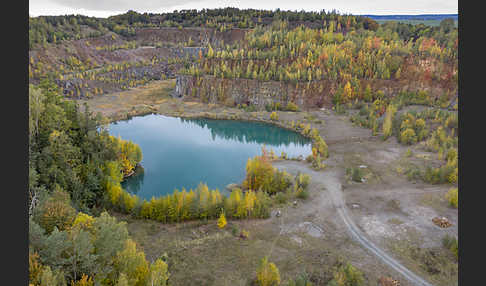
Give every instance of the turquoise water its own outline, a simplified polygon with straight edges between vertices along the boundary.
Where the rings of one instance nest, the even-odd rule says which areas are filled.
[[[202,119],[187,119],[151,114],[113,123],[108,126],[109,133],[140,145],[143,155],[142,165],[144,169],[121,184],[124,189],[143,198],[148,199],[171,193],[176,189],[180,190],[184,187],[188,190],[195,189],[200,182],[206,183],[210,189],[219,189],[222,193],[226,193],[225,186],[231,183],[241,183],[245,175],[245,168],[248,158],[260,155],[262,146],[268,150],[272,149],[279,156],[283,150],[290,157],[305,156],[311,154],[311,141],[297,133],[268,124],[242,121]]]

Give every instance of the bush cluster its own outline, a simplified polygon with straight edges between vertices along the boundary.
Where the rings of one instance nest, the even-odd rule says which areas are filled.
[[[263,191],[269,194],[273,194],[284,191],[292,184],[292,178],[287,172],[278,170],[271,165],[270,158],[265,149],[263,149],[263,154],[254,158],[249,158],[246,167],[246,176],[243,182],[243,188],[247,189]]]
[[[398,139],[401,143],[409,145],[414,144],[423,140],[428,136],[428,129],[426,128],[426,124],[425,120],[421,118],[417,118],[411,113],[404,113],[399,120]]]
[[[104,211],[99,217],[92,217],[79,211],[73,224],[60,231],[55,224],[53,231],[48,232],[34,220],[29,220],[29,285],[42,285],[63,286],[67,285],[82,286],[99,284],[106,285],[167,285],[169,274],[167,265],[162,259],[157,259],[152,263],[146,260],[144,252],[138,249],[134,241],[130,239],[125,222],[119,222]],[[62,203],[70,204],[69,200]]]
[[[450,206],[455,207],[453,208],[458,208],[458,188],[451,188],[446,195],[446,199],[448,200]]]

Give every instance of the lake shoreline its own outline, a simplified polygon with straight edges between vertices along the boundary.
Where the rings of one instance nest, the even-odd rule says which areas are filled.
[[[124,139],[139,144],[144,154],[144,159],[141,163],[147,171],[141,176],[137,176],[140,165],[128,176],[123,179],[124,189],[147,199],[151,197],[171,193],[172,190],[184,188],[187,190],[196,188],[200,182],[206,183],[210,188],[226,192],[226,186],[230,183],[241,183],[245,175],[245,169],[248,159],[260,155],[264,146],[272,158],[304,158],[312,154],[312,140],[289,128],[283,128],[275,123],[258,120],[238,120],[227,116],[223,118],[212,118],[211,115],[201,113],[190,116],[169,116],[156,113],[133,117],[133,120],[125,120],[117,121],[109,125],[107,130],[113,136],[119,136]],[[165,164],[166,160],[175,164]]]

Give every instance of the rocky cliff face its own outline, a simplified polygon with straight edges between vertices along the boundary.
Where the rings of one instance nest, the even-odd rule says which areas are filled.
[[[283,106],[290,102],[297,104],[300,108],[331,106],[333,96],[338,87],[338,83],[334,81],[326,80],[307,83],[287,83],[275,81],[262,81],[250,79],[223,79],[212,76],[204,76],[199,78],[188,75],[178,75],[175,89],[173,96],[178,98],[191,97],[203,102],[214,103],[218,102],[230,105],[244,104],[253,105],[259,109],[264,109],[267,104],[279,102]],[[425,86],[418,84],[404,84],[388,80],[375,80],[369,83],[374,89],[383,91],[385,96],[394,96],[401,91],[411,91],[426,90],[436,97],[441,96],[445,91],[441,86]],[[368,82],[363,81],[360,85],[365,86]]]
[[[267,104],[279,102],[282,105],[292,102],[302,107],[329,105],[331,101],[330,92],[335,88],[332,83],[326,87],[320,88],[317,83],[295,85],[295,84],[272,81],[262,81],[250,79],[226,79],[216,78],[212,76],[206,76],[198,78],[186,75],[178,75],[175,88],[174,97],[194,97],[204,102],[213,103],[219,102],[231,105],[244,104],[253,105],[260,109],[264,109]],[[306,90],[302,89],[303,85],[306,85]]]
[[[200,50],[203,55],[207,52],[207,49],[209,48],[203,47],[183,47],[179,48],[172,48],[171,51],[173,56],[176,57],[183,58],[188,56],[191,57],[198,57]]]

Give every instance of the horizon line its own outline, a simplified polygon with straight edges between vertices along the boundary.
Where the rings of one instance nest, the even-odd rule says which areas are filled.
[[[144,13],[151,14],[167,14],[184,11],[196,10],[198,12],[202,11],[203,9],[208,10],[215,10],[220,9],[235,8],[241,10],[250,10],[271,11],[275,11],[278,9],[282,12],[320,12],[324,10],[326,12],[330,12],[334,11],[339,14],[345,15],[362,16],[421,16],[444,15],[453,15],[457,16],[460,14],[458,12],[452,13],[416,13],[418,14],[410,13],[405,13],[401,12],[393,13],[385,13],[381,14],[365,13],[360,14],[356,13],[350,13],[342,12],[336,9],[325,9],[307,10],[303,9],[299,10],[293,10],[289,9],[285,10],[279,8],[269,9],[240,8],[236,7],[232,7],[228,6],[228,7],[209,8],[193,9],[175,9],[171,11],[157,12],[151,12],[145,11],[141,12],[133,9],[129,9],[124,12],[120,11],[115,11],[110,15],[105,17],[99,16],[91,16],[86,14],[90,11],[95,12],[103,12],[99,10],[86,10],[79,13],[62,13],[37,15],[31,16],[31,12],[29,10],[29,17],[40,17],[59,16],[63,16],[78,15],[96,18],[106,18],[119,15],[125,14],[130,11],[133,11],[143,15]]]

